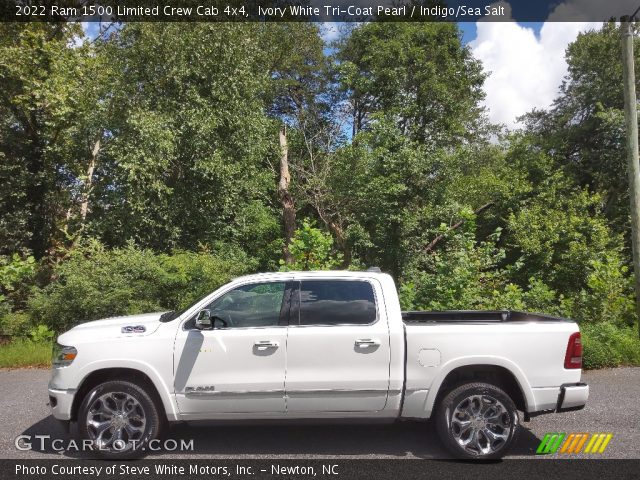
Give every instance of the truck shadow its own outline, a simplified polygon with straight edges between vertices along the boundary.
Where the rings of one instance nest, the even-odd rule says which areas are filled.
[[[29,427],[20,434],[26,437],[14,445],[16,449],[25,449],[35,453],[51,455],[57,455],[61,457],[74,458],[80,459],[85,458],[91,458],[91,456],[81,451],[66,448],[68,444],[73,438],[71,434],[67,432],[60,422],[57,421],[53,416],[49,415],[38,422]],[[36,436],[46,436],[49,438],[43,439],[37,438]],[[65,446],[64,451],[57,447],[60,445]],[[57,443],[53,444],[54,439]]]
[[[190,456],[211,455],[218,457],[245,455],[252,456],[316,456],[357,457],[368,456],[397,458],[408,457],[444,459],[450,458],[450,454],[442,447],[433,422],[404,422],[391,424],[321,424],[223,425],[197,423],[179,424],[171,428],[168,438],[188,441],[193,439],[193,452],[187,452]],[[527,427],[522,427],[517,441],[509,455],[524,456],[534,455],[540,441]],[[170,456],[173,452],[164,452],[159,455]]]
[[[390,424],[298,424],[269,423],[232,425],[207,422],[192,422],[172,425],[165,437],[167,448],[149,453],[148,458],[196,458],[278,457],[285,458],[301,456],[306,458],[321,457],[368,457],[449,459],[450,455],[442,448],[433,423],[429,422],[410,422]],[[51,439],[58,438],[64,439],[63,445],[72,438],[50,415],[25,430],[22,434],[31,436],[31,452],[45,454],[54,454],[69,458],[96,458],[93,453],[72,450],[60,451],[52,447],[50,442],[41,445],[34,435],[51,435]],[[517,441],[509,456],[533,456],[541,440],[525,427],[522,427]],[[181,451],[172,447],[182,442],[188,444],[192,441],[193,449]]]

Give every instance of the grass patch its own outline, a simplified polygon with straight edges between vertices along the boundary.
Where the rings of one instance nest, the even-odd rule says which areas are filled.
[[[51,342],[36,342],[25,339],[19,339],[6,344],[0,345],[0,368],[31,367],[49,367],[51,363]]]
[[[634,366],[640,366],[640,342],[637,329],[629,327],[621,327],[605,322],[593,324],[584,324],[580,326],[584,348],[583,365],[585,369],[592,369],[610,367],[615,367],[623,365]]]

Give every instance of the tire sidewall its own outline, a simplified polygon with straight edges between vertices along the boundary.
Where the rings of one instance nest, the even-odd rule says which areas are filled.
[[[101,384],[93,388],[84,399],[79,409],[77,421],[77,429],[79,437],[84,441],[91,440],[87,427],[86,421],[89,408],[95,398],[107,393],[116,392],[122,392],[133,396],[140,404],[144,411],[146,419],[146,423],[145,430],[140,440],[136,442],[135,449],[122,451],[102,449],[94,447],[93,451],[100,457],[111,459],[121,459],[136,458],[143,455],[150,441],[158,437],[160,432],[161,422],[156,405],[152,399],[146,391],[140,387],[132,383],[123,381],[109,381]]]
[[[496,386],[485,383],[472,383],[459,386],[450,391],[440,402],[436,411],[436,427],[440,437],[448,451],[453,454],[456,458],[468,460],[493,460],[501,458],[511,449],[519,432],[519,417],[517,409],[511,398],[501,389]],[[454,438],[449,427],[453,411],[458,404],[465,398],[472,395],[488,395],[498,400],[504,405],[508,412],[512,426],[504,446],[494,453],[483,455],[475,455],[462,448]]]

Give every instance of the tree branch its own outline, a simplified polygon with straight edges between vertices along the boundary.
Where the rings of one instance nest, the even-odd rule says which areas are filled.
[[[430,243],[425,246],[424,251],[426,253],[431,252],[435,248],[438,243],[444,239],[447,233],[454,231],[459,228],[465,223],[466,219],[463,219],[451,226],[447,232],[437,235]],[[481,213],[495,204],[493,200],[480,207],[474,211],[474,214],[477,215]]]

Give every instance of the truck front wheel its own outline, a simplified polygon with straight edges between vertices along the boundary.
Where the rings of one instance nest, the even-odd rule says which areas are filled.
[[[154,401],[144,389],[133,383],[125,381],[108,381],[93,388],[85,397],[80,407],[78,415],[78,432],[82,440],[89,440],[95,452],[103,457],[113,459],[120,459],[137,457],[142,455],[150,441],[155,439],[160,435],[162,421]]]
[[[481,460],[486,459],[497,459],[505,455],[514,442],[518,433],[519,421],[517,408],[509,396],[501,389],[494,385],[486,383],[470,383],[459,386],[447,393],[437,407],[435,414],[435,422],[438,433],[445,446],[456,458]]]

